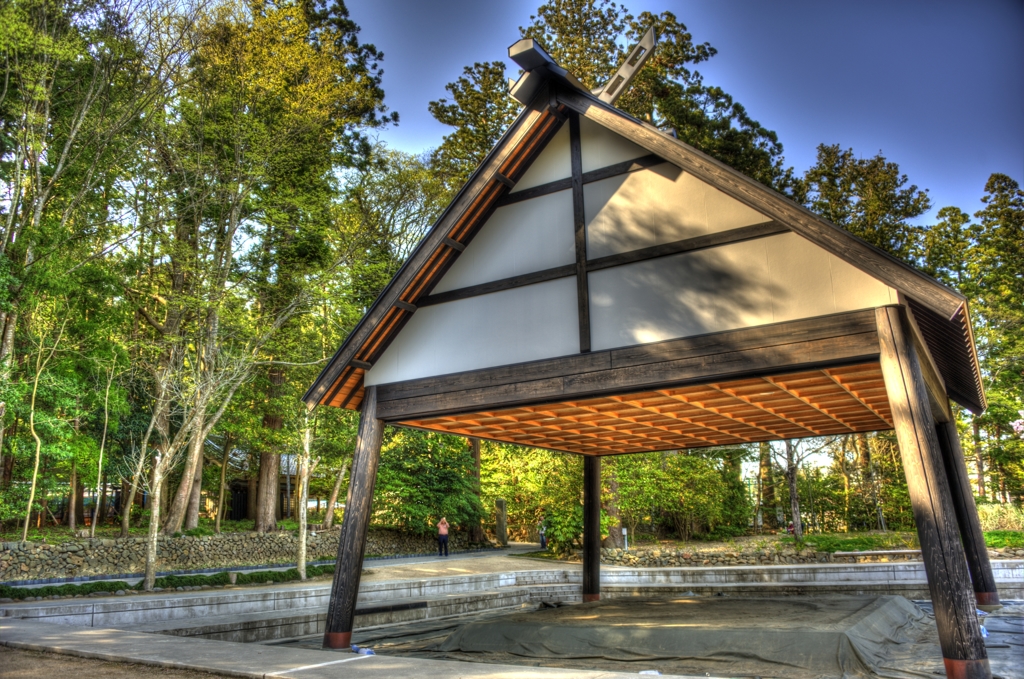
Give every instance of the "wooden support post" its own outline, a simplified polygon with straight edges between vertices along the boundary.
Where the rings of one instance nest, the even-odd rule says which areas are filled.
[[[365,392],[350,475],[350,480],[338,549],[338,553],[326,621],[323,647],[336,649],[350,646],[368,527],[370,521],[374,488],[379,462],[384,423],[376,417],[377,394],[375,386],[367,386]]]
[[[601,546],[600,525],[601,475],[601,459],[596,456],[585,456],[584,460],[583,521],[583,577],[582,596],[583,602],[596,601],[600,599],[600,550]]]
[[[876,308],[881,367],[890,403],[918,533],[946,670],[947,679],[991,679],[991,673],[970,586],[965,554],[961,543],[949,485],[920,363],[908,331],[907,319],[901,307]]]
[[[956,516],[978,607],[983,610],[995,610],[1001,607],[997,589],[977,511],[955,422],[951,420],[935,424],[952,496],[952,501]]]

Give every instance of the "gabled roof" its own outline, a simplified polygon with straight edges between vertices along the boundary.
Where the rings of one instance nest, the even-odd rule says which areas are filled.
[[[517,53],[517,62],[530,66],[512,89],[515,97],[529,101],[520,115],[479,166],[343,344],[303,398],[309,408],[321,404],[358,409],[363,397],[363,377],[414,313],[417,302],[428,295],[494,211],[502,197],[512,189],[572,111],[625,138],[768,217],[897,290],[911,310],[951,398],[971,411],[982,412],[986,405],[966,300],[961,294],[816,215],[790,199],[650,125],[632,117],[589,92],[530,41],[528,58],[541,54],[532,61]]]

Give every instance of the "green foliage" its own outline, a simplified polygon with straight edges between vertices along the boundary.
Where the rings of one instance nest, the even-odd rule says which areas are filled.
[[[51,585],[31,588],[0,585],[0,597],[10,598],[20,600],[29,597],[46,597],[55,595],[66,596],[85,595],[98,592],[111,593],[121,590],[129,590],[133,587],[122,581],[105,580],[105,581],[90,582],[78,584]]]
[[[377,524],[396,527],[416,534],[430,534],[436,532],[436,525],[443,516],[454,529],[463,529],[471,523],[479,520],[483,513],[478,499],[474,492],[475,484],[472,474],[474,463],[465,438],[404,429],[387,429],[385,435],[374,496],[374,520]]]
[[[853,535],[837,534],[816,534],[806,537],[801,546],[818,551],[832,553],[838,551],[874,551],[919,549],[916,532],[890,532],[888,533],[865,533]],[[779,540],[784,544],[796,545],[796,541],[791,537],[786,536]]]
[[[998,530],[984,532],[985,544],[992,549],[1013,548],[1019,549],[1024,548],[1024,531]]]
[[[810,209],[869,243],[907,262],[915,263],[922,253],[923,229],[908,222],[926,212],[932,207],[926,190],[919,190],[916,185],[908,185],[908,176],[900,173],[899,166],[879,154],[869,159],[857,158],[852,149],[842,150],[839,145],[820,144],[817,150],[817,161],[797,184],[796,193],[803,198]]]

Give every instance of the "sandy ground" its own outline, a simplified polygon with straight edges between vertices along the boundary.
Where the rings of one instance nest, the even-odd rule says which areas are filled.
[[[226,675],[218,675],[202,672],[154,667],[134,664],[110,662],[56,654],[4,648],[0,675],[5,679],[52,679],[60,676],[101,677],[105,679],[128,679],[141,676],[170,679],[227,679]]]
[[[370,562],[364,571],[360,582],[366,582],[433,578],[499,572],[573,568],[574,564],[549,560],[515,557],[500,554],[473,558],[445,558],[431,557],[417,563],[385,565],[380,562]]]

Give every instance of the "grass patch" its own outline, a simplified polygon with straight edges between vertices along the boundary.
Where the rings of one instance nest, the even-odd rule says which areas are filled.
[[[519,558],[520,557],[558,561],[560,560],[557,554],[549,550],[542,550],[537,551],[522,553],[508,554],[508,556]]]
[[[987,546],[994,549],[1009,548],[1019,549],[1024,548],[1024,531],[1002,530],[984,532],[985,541]]]
[[[873,551],[919,549],[919,544],[916,534],[907,532],[890,532],[886,533],[838,534],[819,534],[807,535],[800,547],[811,548],[817,551],[833,553],[839,551]],[[787,536],[780,539],[779,543],[797,546],[795,539]]]

